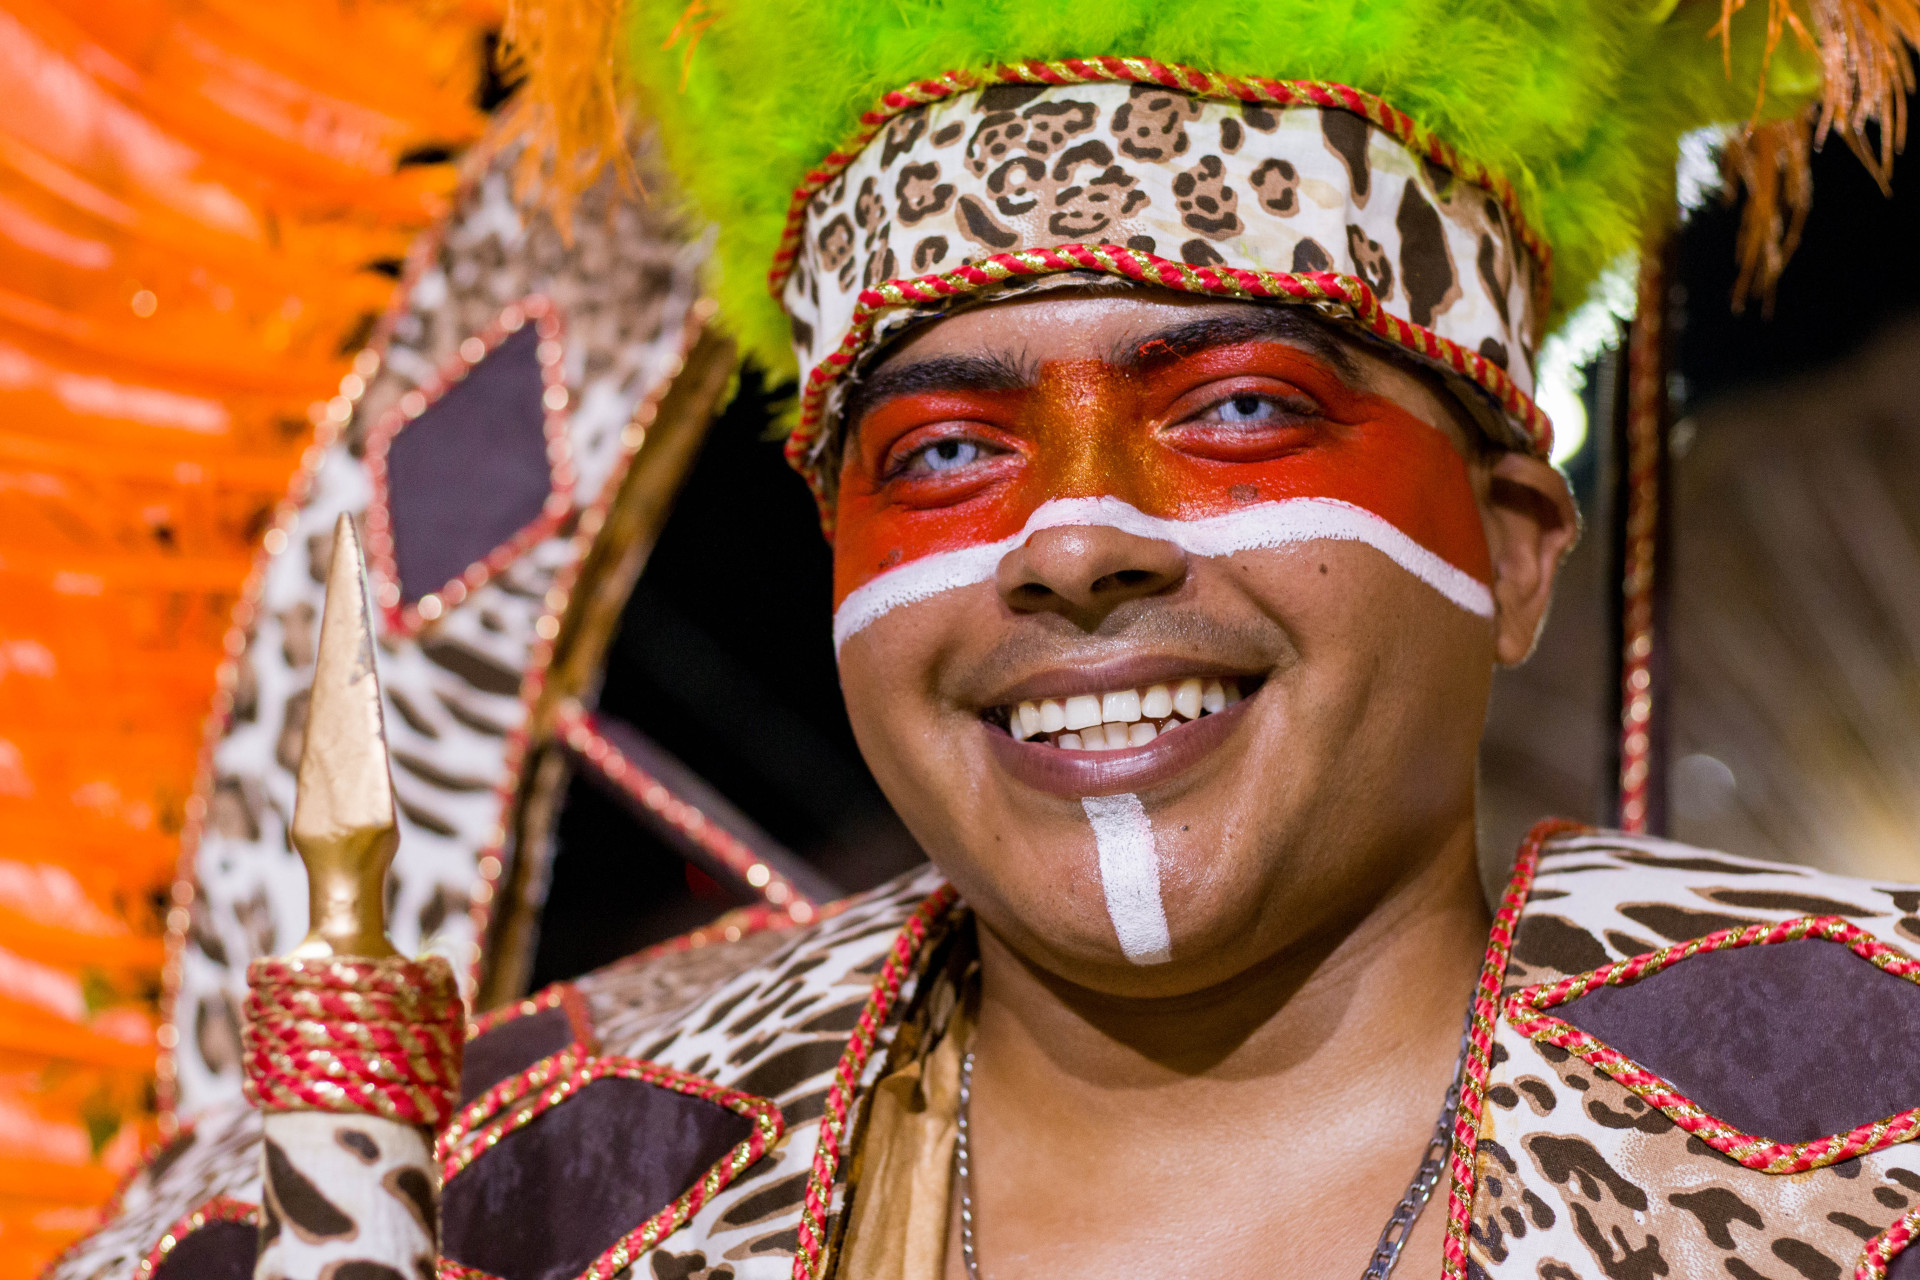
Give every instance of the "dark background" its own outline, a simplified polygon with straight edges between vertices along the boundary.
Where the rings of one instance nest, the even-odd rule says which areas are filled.
[[[774,406],[791,388],[768,388],[758,368],[746,368],[734,400],[715,424],[626,609],[611,649],[599,708],[633,725],[719,788],[757,824],[848,892],[873,886],[922,860],[919,850],[888,806],[860,758],[840,695],[831,642],[831,559],[808,487],[788,466],[770,433]],[[533,988],[579,973],[693,928],[745,899],[689,865],[578,771],[559,819],[551,884],[534,965]]]
[[[1891,196],[1884,196],[1867,170],[1839,139],[1832,139],[1814,158],[1814,200],[1802,242],[1781,278],[1770,317],[1757,300],[1736,316],[1730,305],[1737,273],[1735,246],[1739,210],[1716,200],[1697,213],[1681,236],[1678,264],[1679,302],[1683,323],[1675,356],[1680,379],[1676,417],[1693,405],[1756,383],[1774,382],[1833,362],[1850,353],[1890,321],[1910,313],[1920,300],[1920,179],[1909,156],[1896,163]]]

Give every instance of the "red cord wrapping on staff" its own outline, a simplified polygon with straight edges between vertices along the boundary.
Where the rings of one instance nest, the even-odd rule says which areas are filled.
[[[465,1011],[449,964],[438,956],[421,958],[295,960],[264,958],[249,964],[243,1047],[246,1098],[256,1107],[268,1111],[312,1110],[377,1116],[427,1128],[439,1128],[454,1111],[464,1039]]]

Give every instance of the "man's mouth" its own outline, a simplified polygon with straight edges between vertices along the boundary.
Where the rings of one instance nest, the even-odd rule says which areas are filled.
[[[1191,677],[1183,679],[1096,693],[1026,700],[989,709],[984,718],[1006,730],[1014,740],[1072,751],[1104,751],[1146,746],[1164,733],[1222,711],[1242,699],[1242,682],[1235,677]]]

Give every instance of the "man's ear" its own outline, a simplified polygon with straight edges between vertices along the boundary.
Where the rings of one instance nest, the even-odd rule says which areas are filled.
[[[1578,512],[1563,475],[1548,463],[1520,452],[1505,452],[1489,466],[1482,510],[1494,576],[1496,655],[1501,665],[1515,666],[1531,654],[1546,616],[1558,568],[1580,534]]]

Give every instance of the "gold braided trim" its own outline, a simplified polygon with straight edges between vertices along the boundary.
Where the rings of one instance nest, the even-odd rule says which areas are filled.
[[[192,1235],[215,1222],[233,1222],[257,1225],[260,1219],[259,1206],[224,1195],[216,1195],[170,1224],[160,1238],[143,1258],[133,1271],[132,1280],[152,1280],[173,1252]]]
[[[1920,1233],[1920,1206],[1910,1210],[1892,1224],[1870,1239],[1864,1248],[1853,1273],[1853,1280],[1885,1280],[1891,1261],[1911,1245],[1916,1235]]]
[[[1680,1128],[1748,1168],[1768,1175],[1792,1175],[1851,1159],[1920,1136],[1920,1106],[1845,1131],[1798,1143],[1781,1142],[1751,1134],[1711,1113],[1665,1078],[1585,1031],[1547,1012],[1603,986],[1625,987],[1699,954],[1814,938],[1842,945],[1885,972],[1920,985],[1920,962],[1839,916],[1808,916],[1776,923],[1730,928],[1554,981],[1525,987],[1505,999],[1503,1014],[1510,1025],[1530,1038],[1571,1051],[1675,1122]]]
[[[577,1280],[609,1280],[628,1273],[636,1260],[691,1220],[703,1205],[778,1144],[787,1126],[780,1108],[770,1100],[736,1090],[661,1064],[627,1057],[581,1057],[575,1045],[537,1064],[521,1075],[538,1074],[538,1090],[476,1132],[461,1151],[443,1154],[442,1181],[449,1182],[501,1141],[599,1080],[627,1078],[720,1106],[752,1122],[752,1132],[707,1169],[703,1177],[666,1206],[613,1242],[581,1272]],[[487,1273],[443,1257],[437,1274],[444,1280],[492,1280]]]
[[[1588,830],[1583,824],[1561,819],[1546,819],[1533,826],[1518,852],[1510,879],[1493,923],[1472,1006],[1466,1063],[1448,1162],[1449,1176],[1448,1216],[1443,1241],[1443,1280],[1469,1280],[1468,1243],[1472,1227],[1471,1213],[1477,1190],[1476,1158],[1497,1023],[1500,1015],[1500,996],[1518,924],[1530,898],[1543,847],[1555,838]]]

